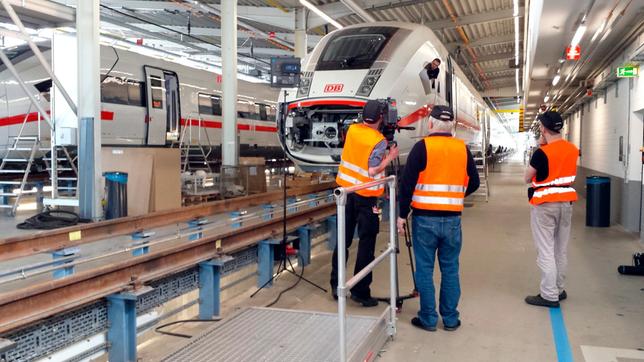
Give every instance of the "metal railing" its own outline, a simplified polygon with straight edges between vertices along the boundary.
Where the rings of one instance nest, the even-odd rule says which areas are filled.
[[[345,362],[347,358],[346,323],[346,301],[347,291],[368,275],[371,271],[389,255],[390,261],[390,298],[388,331],[389,337],[395,335],[396,305],[397,292],[396,243],[397,234],[395,224],[396,216],[396,176],[391,175],[383,179],[345,188],[341,187],[334,190],[337,207],[337,230],[338,284],[337,288],[340,349],[340,361]],[[345,208],[348,195],[358,191],[386,184],[389,189],[389,218],[390,222],[389,233],[389,241],[387,249],[364,268],[347,281],[346,276],[346,238],[345,234],[346,220]]]

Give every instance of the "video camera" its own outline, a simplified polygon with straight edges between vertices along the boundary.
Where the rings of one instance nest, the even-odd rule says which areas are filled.
[[[381,125],[381,132],[385,137],[389,144],[395,144],[394,137],[396,130],[400,131],[401,129],[410,130],[414,130],[416,127],[407,127],[399,126],[398,123],[399,120],[396,105],[396,101],[389,97],[385,99],[376,99],[379,103],[380,107],[380,112],[383,117],[383,121]]]

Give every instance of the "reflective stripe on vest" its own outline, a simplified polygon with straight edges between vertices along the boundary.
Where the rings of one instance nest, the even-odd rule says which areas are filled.
[[[376,145],[385,139],[381,133],[363,124],[355,124],[350,126],[347,132],[336,179],[337,184],[343,187],[355,186],[380,179],[384,177],[384,173],[380,173],[372,177],[369,174],[369,159]],[[384,184],[356,191],[357,194],[366,197],[374,197],[381,196],[384,192]]]
[[[438,136],[431,136],[424,139],[427,156],[427,163],[424,169],[419,175],[412,197],[411,206],[416,209],[459,212],[463,210],[465,193],[468,182],[467,167],[467,150],[463,141],[452,137]]]
[[[548,162],[548,176],[545,180],[537,181],[535,176],[532,181],[532,186],[535,190],[529,203],[536,205],[552,202],[571,202],[577,200],[577,195],[575,189],[571,187],[576,178],[577,161],[579,152],[576,146],[564,140],[557,140],[541,147],[542,152],[545,154]]]

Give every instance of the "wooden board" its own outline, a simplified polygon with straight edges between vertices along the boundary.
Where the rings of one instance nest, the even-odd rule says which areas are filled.
[[[149,154],[138,152],[136,148],[103,148],[101,157],[102,173],[116,171],[128,173],[127,191],[128,211],[128,216],[144,215],[148,213],[151,188],[152,167],[154,158]]]
[[[181,167],[180,156],[180,150],[177,148],[148,148],[148,152],[152,153],[154,157],[154,162],[152,176],[152,185],[150,199],[150,212],[155,211],[168,210],[181,207],[181,184],[180,171]]]

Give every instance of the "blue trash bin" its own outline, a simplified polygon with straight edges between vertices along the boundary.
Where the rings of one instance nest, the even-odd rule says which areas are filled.
[[[587,202],[586,205],[586,226],[597,227],[610,227],[610,189],[611,181],[609,177],[595,176],[591,176],[586,179]]]
[[[106,178],[106,199],[107,203],[105,213],[105,219],[111,219],[118,218],[127,216],[127,186],[128,174],[123,172],[106,172],[102,175]]]

